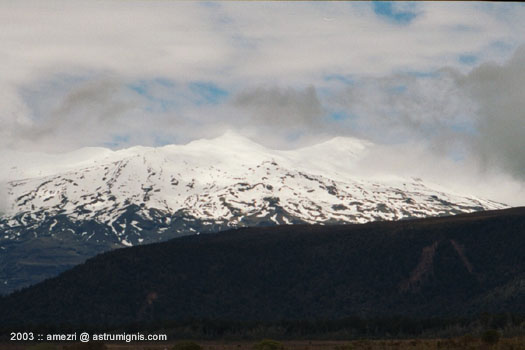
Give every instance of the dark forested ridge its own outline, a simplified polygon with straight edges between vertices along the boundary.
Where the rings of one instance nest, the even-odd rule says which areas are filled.
[[[447,217],[393,222],[380,222],[358,225],[317,226],[300,225],[238,229],[217,234],[183,237],[166,242],[117,250],[99,255],[53,278],[0,299],[1,325],[59,324],[94,325],[111,325],[168,320],[205,319],[240,320],[261,320],[338,319],[346,317],[387,317],[393,315],[423,318],[469,316],[483,312],[496,313],[509,312],[525,314],[525,207]]]

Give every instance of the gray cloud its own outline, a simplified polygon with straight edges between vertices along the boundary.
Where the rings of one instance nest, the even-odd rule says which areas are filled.
[[[499,170],[525,180],[525,103],[525,46],[518,49],[510,60],[502,64],[484,63],[465,74],[451,68],[445,68],[423,77],[411,74],[397,74],[376,78],[365,78],[335,94],[330,103],[356,116],[351,122],[353,127],[350,132],[379,143],[394,143],[419,142],[421,146],[437,154],[443,154],[460,159],[470,158],[477,161],[479,167],[488,171]],[[339,132],[349,130],[340,128]]]
[[[441,153],[459,152],[466,147],[469,136],[468,129],[472,123],[472,113],[473,103],[456,84],[456,75],[444,69],[423,77],[408,73],[399,73],[383,77],[365,77],[330,96],[327,101],[332,107],[343,111],[352,117],[333,125],[334,132],[358,136],[382,144],[395,144],[418,141],[432,152]]]
[[[229,120],[230,127],[252,135],[254,139],[268,146],[282,148],[292,147],[311,142],[313,138],[317,139],[330,131],[330,127],[325,121],[326,112],[316,90],[313,86],[304,88],[282,87],[275,86],[271,87],[259,87],[244,90],[233,97],[230,106],[234,119]]]
[[[59,122],[74,114],[81,113],[91,114],[99,122],[104,122],[118,118],[124,112],[134,106],[134,104],[124,101],[118,99],[118,94],[122,83],[112,79],[104,78],[106,79],[91,81],[82,85],[68,93],[53,114],[53,119]]]
[[[166,140],[176,140],[176,135],[200,137],[232,126],[265,130],[270,137],[279,134],[321,133],[366,136],[380,140],[382,131],[388,132],[392,138],[412,137],[414,130],[422,137],[431,137],[441,122],[429,123],[426,115],[431,111],[445,110],[452,105],[441,99],[432,99],[431,93],[403,99],[365,93],[369,103],[359,95],[348,105],[355,111],[375,111],[364,119],[324,123],[319,100],[325,105],[324,95],[303,87],[312,84],[320,90],[326,85],[325,76],[337,74],[349,75],[358,74],[386,75],[393,71],[407,69],[427,71],[443,65],[459,66],[458,57],[466,52],[478,54],[480,62],[489,58],[501,59],[509,53],[493,42],[513,47],[522,40],[524,8],[516,6],[502,14],[498,5],[483,11],[469,4],[421,4],[421,17],[406,27],[395,28],[378,17],[369,3],[344,4],[340,3],[286,3],[256,4],[224,3],[211,7],[196,3],[174,3],[122,4],[116,1],[104,6],[66,5],[65,1],[53,0],[48,8],[40,8],[30,1],[21,1],[0,10],[0,15],[13,21],[0,22],[0,37],[5,53],[0,71],[2,77],[0,145],[19,149],[21,144],[38,148],[69,149],[90,145],[106,145],[113,135],[123,130],[131,135],[129,143],[155,144],[155,134],[161,133]],[[210,81],[218,85],[243,89],[235,103],[222,111],[217,107],[213,110],[199,106],[160,116],[133,107],[146,105],[140,97],[123,94],[119,81],[107,78],[73,87],[57,105],[47,109],[45,114],[30,119],[26,106],[17,99],[18,87],[27,87],[59,74],[74,74],[78,70],[85,72],[109,72],[126,82],[159,77],[183,82]],[[254,88],[260,84],[296,86],[297,90],[281,88]],[[394,107],[397,116],[376,117],[390,106]],[[224,115],[223,121],[201,115],[203,111]],[[232,112],[236,119],[231,121],[225,112]],[[434,103],[426,110],[423,102]],[[371,130],[375,125],[379,128],[375,133]],[[411,108],[416,113],[404,113]],[[440,134],[445,135],[446,124]],[[474,30],[457,30],[466,27]]]
[[[123,82],[107,76],[103,78],[95,78],[63,87],[55,92],[54,96],[43,98],[38,107],[33,109],[33,117],[30,123],[14,126],[12,139],[21,148],[33,148],[37,144],[40,150],[49,150],[53,151],[68,150],[84,146],[100,145],[102,143],[110,141],[113,134],[117,133],[122,124],[122,117],[131,113],[138,105],[139,101],[128,94],[123,88]],[[45,90],[45,86],[35,93],[36,97],[44,94],[41,90]]]
[[[458,77],[458,85],[467,92],[477,104],[478,108],[476,112],[476,126],[479,133],[472,141],[473,150],[486,166],[495,166],[502,167],[515,176],[525,180],[525,91],[524,87],[525,79],[525,47],[521,47],[507,63],[500,65],[493,63],[482,64],[466,75]]]
[[[271,87],[273,88],[259,88],[247,90],[238,94],[234,100],[234,105],[247,113],[249,119],[248,123],[271,125],[277,128],[284,127],[292,128],[301,127],[308,128],[320,126],[320,117],[323,113],[323,109],[314,87],[309,87],[303,90],[290,88]]]

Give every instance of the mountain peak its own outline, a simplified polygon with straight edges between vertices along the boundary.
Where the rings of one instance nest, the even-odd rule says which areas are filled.
[[[372,221],[446,215],[490,209],[505,208],[502,204],[454,194],[425,183],[406,178],[385,181],[357,175],[358,160],[369,144],[362,140],[339,137],[309,147],[286,151],[268,149],[237,133],[230,131],[217,138],[196,140],[185,145],[171,145],[157,148],[137,146],[117,151],[101,149],[84,149],[77,153],[27,158],[22,164],[30,168],[15,170],[24,176],[7,182],[5,199],[9,203],[0,219],[0,249],[11,265],[3,271],[19,271],[18,243],[32,248],[34,244],[44,244],[39,254],[43,262],[48,262],[48,240],[61,247],[64,242],[72,242],[75,251],[84,251],[78,256],[85,258],[99,252],[121,246],[137,245],[165,240],[183,235],[212,232],[234,227],[310,223],[360,223]],[[6,276],[0,273],[0,293],[25,285],[15,276]],[[40,271],[34,269],[28,272],[32,282],[42,277]],[[69,253],[64,253],[63,264],[68,262]]]
[[[356,157],[364,152],[368,148],[374,145],[369,141],[357,138],[351,137],[347,137],[337,136],[327,140],[305,147],[301,150],[310,153],[314,151],[320,152],[324,152],[328,155],[334,152],[340,153],[344,153],[348,156]]]
[[[192,146],[201,145],[218,147],[223,148],[232,148],[236,149],[241,146],[246,147],[264,148],[263,146],[247,137],[240,134],[230,129],[219,136],[211,138],[206,138],[194,140],[187,144],[187,146]]]

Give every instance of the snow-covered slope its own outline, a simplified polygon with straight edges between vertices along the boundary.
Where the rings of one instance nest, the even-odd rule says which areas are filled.
[[[416,179],[392,178],[388,180],[360,179],[353,176],[357,159],[365,154],[368,144],[360,140],[340,137],[317,145],[290,151],[271,150],[230,132],[216,139],[195,141],[185,145],[171,145],[158,148],[134,147],[114,152],[104,148],[91,148],[61,155],[17,155],[18,164],[11,158],[10,177],[18,177],[8,183],[9,210],[0,223],[4,239],[18,239],[22,227],[42,232],[42,225],[46,226],[46,233],[63,230],[56,216],[67,217],[68,225],[90,221],[98,223],[92,229],[78,233],[76,228],[69,228],[89,240],[100,231],[99,224],[106,227],[103,237],[99,235],[95,239],[109,239],[117,243],[128,245],[168,238],[161,233],[169,231],[170,235],[248,225],[301,223],[361,223],[376,220],[394,220],[406,218],[445,215],[478,210],[503,208],[502,204],[470,197],[465,197],[437,190]],[[151,231],[152,226],[156,232],[145,235],[143,231]]]
[[[379,178],[361,178],[357,175],[371,145],[364,141],[348,138],[338,138],[309,147],[290,151],[270,150],[232,132],[216,139],[195,141],[185,145],[173,145],[157,148],[137,147],[116,151],[100,148],[88,148],[65,154],[0,154],[3,178],[7,177],[7,206],[1,205],[4,212],[0,217],[0,295],[53,276],[101,252],[120,247],[159,241],[194,233],[215,232],[233,227],[301,223],[355,223],[452,214],[505,207],[499,203],[455,194],[417,179],[388,176]]]

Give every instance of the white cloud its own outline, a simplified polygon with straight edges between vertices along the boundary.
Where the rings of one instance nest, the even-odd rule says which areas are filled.
[[[487,73],[499,75],[498,86],[505,90],[508,79],[515,91],[521,91],[521,81],[511,79],[520,68],[505,63],[523,40],[525,7],[518,4],[492,4],[425,2],[416,4],[394,3],[395,11],[414,11],[416,17],[403,26],[375,14],[371,3],[321,2],[236,2],[212,3],[145,1],[4,1],[0,5],[0,150],[15,149],[60,151],[85,146],[123,146],[188,141],[193,138],[213,136],[233,126],[267,144],[281,147],[302,144],[334,135],[359,135],[381,143],[419,143],[428,158],[455,155],[484,159],[488,164],[485,175],[500,169],[519,179],[523,163],[514,161],[521,157],[519,137],[509,137],[500,129],[517,131],[522,123],[520,96],[512,98],[490,93],[490,84],[481,78]],[[190,87],[193,82],[209,83],[230,93],[217,103],[203,102]],[[494,142],[479,144],[463,129],[471,127]],[[348,120],[334,121],[326,115],[339,109],[351,114]],[[148,82],[148,96],[129,88],[139,82]],[[508,123],[494,122],[494,106],[504,106],[500,112]],[[467,158],[465,174],[479,173],[479,168]],[[482,66],[469,72],[473,65],[496,61],[503,67]],[[472,58],[472,65],[460,62],[461,55]],[[175,87],[153,84],[162,78]],[[448,68],[437,76],[422,76]]]
[[[4,80],[27,81],[57,72],[79,69],[102,71],[106,70],[118,74],[137,76],[166,76],[183,80],[208,79],[227,81],[234,79],[278,80],[283,81],[296,80],[302,82],[330,73],[347,74],[382,74],[397,69],[427,70],[455,64],[457,54],[482,50],[496,40],[517,41],[521,32],[515,30],[524,26],[516,15],[524,10],[519,6],[512,14],[513,21],[495,16],[492,12],[479,10],[472,5],[451,3],[443,4],[426,3],[419,6],[418,17],[408,26],[399,26],[383,20],[374,13],[369,3],[248,3],[228,2],[205,6],[201,3],[185,2],[127,1],[84,2],[76,1],[24,1],[10,2],[4,1],[0,14],[0,54],[4,63],[0,69]]]

